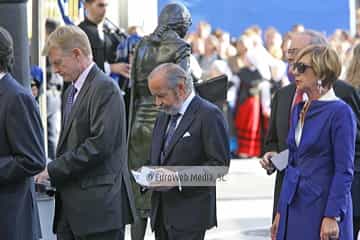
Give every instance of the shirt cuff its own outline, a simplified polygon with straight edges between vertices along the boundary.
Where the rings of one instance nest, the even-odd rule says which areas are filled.
[[[111,73],[111,68],[109,63],[108,62],[104,62],[104,68],[105,74],[110,75]]]

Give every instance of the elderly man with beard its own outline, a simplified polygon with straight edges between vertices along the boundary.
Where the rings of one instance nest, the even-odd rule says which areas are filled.
[[[148,79],[149,90],[155,98],[155,103],[162,111],[158,116],[154,126],[150,158],[152,166],[219,166],[228,167],[230,158],[229,146],[226,123],[222,113],[216,106],[195,95],[191,78],[182,67],[172,63],[164,63],[154,69]],[[192,186],[180,187],[180,182],[178,186],[164,188],[160,186],[153,188],[151,218],[151,225],[157,240],[194,239],[204,239],[206,230],[217,225],[216,210],[216,185],[196,187]],[[168,174],[171,170],[166,170]]]
[[[131,72],[131,94],[129,118],[128,139],[128,160],[130,169],[137,169],[150,163],[149,155],[152,133],[158,110],[154,103],[154,98],[151,94],[148,88],[148,77],[151,71],[162,63],[169,62],[175,63],[182,67],[186,72],[190,72],[190,60],[191,48],[189,44],[183,39],[191,23],[191,16],[189,10],[183,5],[179,3],[170,3],[163,8],[159,16],[159,24],[152,34],[141,39],[134,51]],[[151,202],[151,191],[141,193],[138,185],[132,180],[132,185],[135,198],[135,205],[139,217],[135,223],[131,225],[131,240],[143,240],[146,231],[147,219],[150,215]]]

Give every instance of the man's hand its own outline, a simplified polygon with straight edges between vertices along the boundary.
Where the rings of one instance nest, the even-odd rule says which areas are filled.
[[[322,223],[320,233],[320,239],[323,240],[332,240],[339,239],[339,227],[337,221],[333,218],[328,217],[324,217],[322,221]]]
[[[178,186],[178,174],[174,171],[164,168],[157,168],[153,176],[153,179],[149,179],[151,182],[151,187],[174,187]]]
[[[150,182],[150,186],[146,186],[149,190],[158,191],[168,191],[173,188],[179,186],[179,178],[177,173],[171,170],[164,168],[157,168],[154,173],[148,176],[148,181]]]
[[[47,166],[44,171],[35,176],[35,182],[40,184],[43,183],[48,182],[49,180],[49,173],[48,175]]]
[[[129,64],[125,63],[115,63],[110,65],[111,72],[114,73],[119,74],[127,78],[129,78],[130,66]]]
[[[270,159],[278,153],[275,152],[269,152],[265,153],[263,157],[260,161],[261,166],[265,169],[265,170],[270,171],[273,166],[270,160],[272,160]]]
[[[277,213],[275,217],[272,225],[270,230],[271,232],[271,240],[276,240],[278,229],[280,218],[280,213]]]

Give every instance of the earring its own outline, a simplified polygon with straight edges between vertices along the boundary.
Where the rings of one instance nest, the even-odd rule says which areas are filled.
[[[322,80],[317,80],[317,86],[321,96],[323,89],[322,84]]]

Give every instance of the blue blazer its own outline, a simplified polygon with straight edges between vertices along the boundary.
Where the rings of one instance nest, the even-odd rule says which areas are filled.
[[[356,124],[354,115],[350,107],[340,100],[332,101],[312,101],[306,116],[302,136],[298,147],[295,142],[295,130],[303,104],[303,102],[295,107],[291,119],[291,125],[288,137],[289,155],[289,164],[286,171],[277,211],[280,212],[280,221],[277,239],[282,240],[286,239],[297,240],[319,240],[320,230],[323,217],[340,217],[341,220],[339,224],[341,240],[353,240],[352,225],[352,205],[350,189],[353,177]]]
[[[230,158],[230,153],[226,123],[223,114],[216,106],[197,96],[191,102],[173,136],[165,153],[164,161],[163,165],[170,166],[229,166]],[[162,214],[166,217],[165,224],[179,230],[205,230],[217,225],[216,210],[216,187],[213,186],[209,187],[183,187],[181,193],[178,188],[174,188],[166,192],[154,192],[152,196],[151,225],[155,230],[155,224],[159,219],[159,208],[161,204]],[[164,113],[160,113],[155,123],[151,147],[151,164],[155,166],[161,165],[160,158],[164,137],[170,117]],[[183,137],[187,131],[191,135],[188,137]]]
[[[33,176],[42,171],[45,167],[46,159],[44,149],[43,132],[38,107],[35,99],[31,96],[30,91],[24,88],[8,73],[3,79],[0,79],[0,180],[0,238],[8,240],[32,240],[39,239],[41,235],[37,205],[35,196]]]

